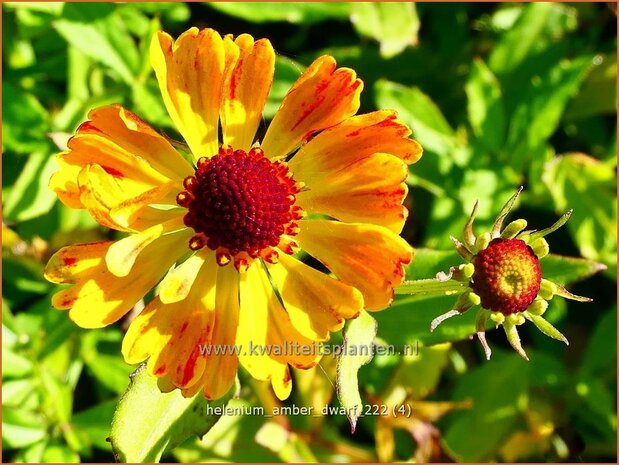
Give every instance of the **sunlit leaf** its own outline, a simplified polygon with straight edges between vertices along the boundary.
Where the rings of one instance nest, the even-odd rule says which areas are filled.
[[[53,172],[58,170],[54,156],[44,153],[36,153],[31,155],[16,181],[9,191],[5,198],[4,211],[5,218],[10,220],[19,222],[28,220],[47,213],[53,206],[56,201],[55,197],[48,188],[49,180]]]
[[[35,443],[43,439],[46,435],[46,424],[41,416],[31,412],[22,409],[5,407],[3,405],[2,412],[2,431],[3,447],[12,448],[22,448]]]
[[[20,154],[29,154],[36,151],[44,151],[48,146],[46,139],[46,134],[49,129],[46,111],[35,96],[22,90],[7,82],[2,83],[2,94],[11,98],[4,98],[2,102],[2,151],[13,151]]]
[[[61,18],[53,22],[54,27],[63,37],[66,41],[93,59],[106,65],[117,73],[126,83],[131,84],[137,72],[139,64],[139,57],[135,43],[129,34],[126,26],[119,16],[115,14],[113,4],[97,3],[84,4],[80,6],[68,2],[64,7]]]
[[[454,132],[440,110],[432,100],[418,88],[411,88],[387,81],[379,81],[376,85],[376,101],[378,106],[385,109],[394,109],[398,111],[400,117],[411,126],[415,139],[419,141],[424,148],[437,154],[447,156],[453,153],[455,142],[455,136]]]
[[[475,134],[489,150],[498,151],[503,144],[505,131],[505,119],[501,88],[493,73],[481,59],[477,59],[473,63],[468,81],[465,89],[468,97],[468,110],[469,120]]]
[[[142,368],[133,375],[131,383],[119,403],[112,422],[111,443],[117,458],[124,462],[154,462],[159,460],[164,452],[173,448],[193,435],[202,436],[215,424],[220,415],[210,412],[210,408],[225,406],[238,387],[233,386],[229,393],[217,401],[210,402],[200,393],[191,398],[184,398],[178,389],[164,394],[159,389],[156,378],[150,375]]]
[[[519,417],[527,402],[528,380],[527,363],[515,354],[503,355],[494,353],[492,360],[466,375],[460,382],[453,398],[459,400],[472,399],[473,409],[453,413],[453,421],[445,432],[444,444],[450,456],[455,460],[468,462],[492,460],[497,449],[512,431],[520,427]]]
[[[567,224],[583,256],[603,263],[608,266],[608,272],[615,276],[617,243],[616,180],[615,168],[583,154],[570,154],[557,158],[547,166],[543,179],[555,203],[557,211],[563,211],[574,208],[574,213]]]
[[[398,54],[408,46],[417,45],[420,24],[415,5],[411,2],[361,2],[352,4],[351,21],[359,34],[377,40],[380,44],[380,50],[383,57],[389,58]]]
[[[350,13],[350,5],[346,2],[329,3],[323,2],[280,2],[274,3],[262,2],[258,3],[248,2],[209,2],[209,6],[223,13],[243,19],[247,21],[258,23],[282,21],[297,24],[309,24],[330,19],[347,19]]]

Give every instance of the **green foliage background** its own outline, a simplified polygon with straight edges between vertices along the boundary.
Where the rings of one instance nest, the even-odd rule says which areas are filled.
[[[379,356],[360,370],[361,395],[368,402],[407,402],[413,406],[413,417],[396,423],[372,416],[361,417],[354,437],[344,416],[225,417],[200,441],[193,438],[163,457],[168,460],[291,461],[459,460],[464,461],[616,461],[616,10],[607,4],[509,4],[191,3],[9,3],[2,3],[3,296],[2,381],[3,461],[113,461],[107,438],[114,408],[133,368],[123,362],[119,349],[126,321],[102,330],[84,331],[49,305],[54,288],[41,277],[46,259],[61,246],[111,236],[84,213],[66,209],[46,187],[55,166],[54,156],[91,108],[118,101],[170,135],[177,135],[163,107],[147,55],[150,36],[161,27],[175,36],[194,25],[237,35],[244,32],[270,39],[279,53],[266,119],[271,118],[289,86],[312,60],[326,52],[356,70],[365,83],[361,109],[395,108],[425,148],[423,160],[411,167],[409,206],[412,212],[403,235],[419,250],[408,277],[428,277],[459,262],[451,249],[449,235],[459,235],[475,199],[480,199],[479,228],[487,226],[518,185],[526,186],[514,217],[525,217],[533,228],[546,227],[570,207],[575,211],[567,227],[549,237],[552,253],[586,257],[573,266],[557,261],[546,264],[567,283],[587,277],[606,264],[608,270],[572,287],[573,292],[594,297],[592,305],[553,300],[547,316],[571,341],[569,348],[546,338],[528,324],[521,333],[532,362],[526,363],[510,350],[499,330],[488,333],[495,352],[487,363],[477,342],[468,340],[473,331],[472,314],[449,322],[431,335],[428,322],[454,304],[451,298],[399,297],[392,308],[377,315],[379,340],[400,346],[422,342],[417,356]],[[286,405],[311,406],[338,405],[333,395],[334,361],[325,358],[320,369],[295,373],[295,390]],[[231,402],[238,406],[272,406],[275,400],[268,389],[240,374],[242,399]]]

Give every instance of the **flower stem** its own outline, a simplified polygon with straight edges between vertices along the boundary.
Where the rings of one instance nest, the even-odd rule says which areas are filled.
[[[422,279],[420,280],[416,280],[406,281],[395,289],[395,294],[423,294],[446,295],[454,294],[460,292],[466,288],[468,284],[454,280],[444,281],[440,281],[436,279]]]

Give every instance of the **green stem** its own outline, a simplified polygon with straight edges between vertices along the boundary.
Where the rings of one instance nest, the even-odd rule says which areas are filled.
[[[447,295],[454,294],[465,289],[468,285],[465,283],[453,280],[443,281],[439,281],[436,279],[422,279],[420,280],[416,280],[406,281],[395,289],[395,294],[424,294]]]

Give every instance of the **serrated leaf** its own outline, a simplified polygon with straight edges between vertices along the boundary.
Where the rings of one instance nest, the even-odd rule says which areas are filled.
[[[168,393],[161,393],[156,378],[150,375],[142,367],[133,374],[131,383],[119,403],[112,421],[111,438],[112,447],[118,460],[124,462],[157,462],[165,451],[172,449],[193,435],[203,436],[216,423],[220,415],[212,414],[207,409],[225,406],[236,390],[236,385],[223,397],[216,401],[210,402],[200,393],[191,398],[186,398],[176,389]]]
[[[352,8],[351,21],[358,33],[366,37],[376,40],[380,43],[380,52],[383,57],[390,58],[400,53],[407,47],[418,43],[418,33],[420,24],[415,5],[411,2],[361,2],[353,4]]]
[[[363,403],[359,393],[358,378],[358,371],[364,365],[370,362],[373,356],[372,351],[372,345],[377,329],[377,323],[368,312],[362,311],[360,315],[349,323],[344,333],[344,344],[341,355],[337,362],[337,395],[351,425],[351,429],[354,434],[358,418],[363,413]]]

